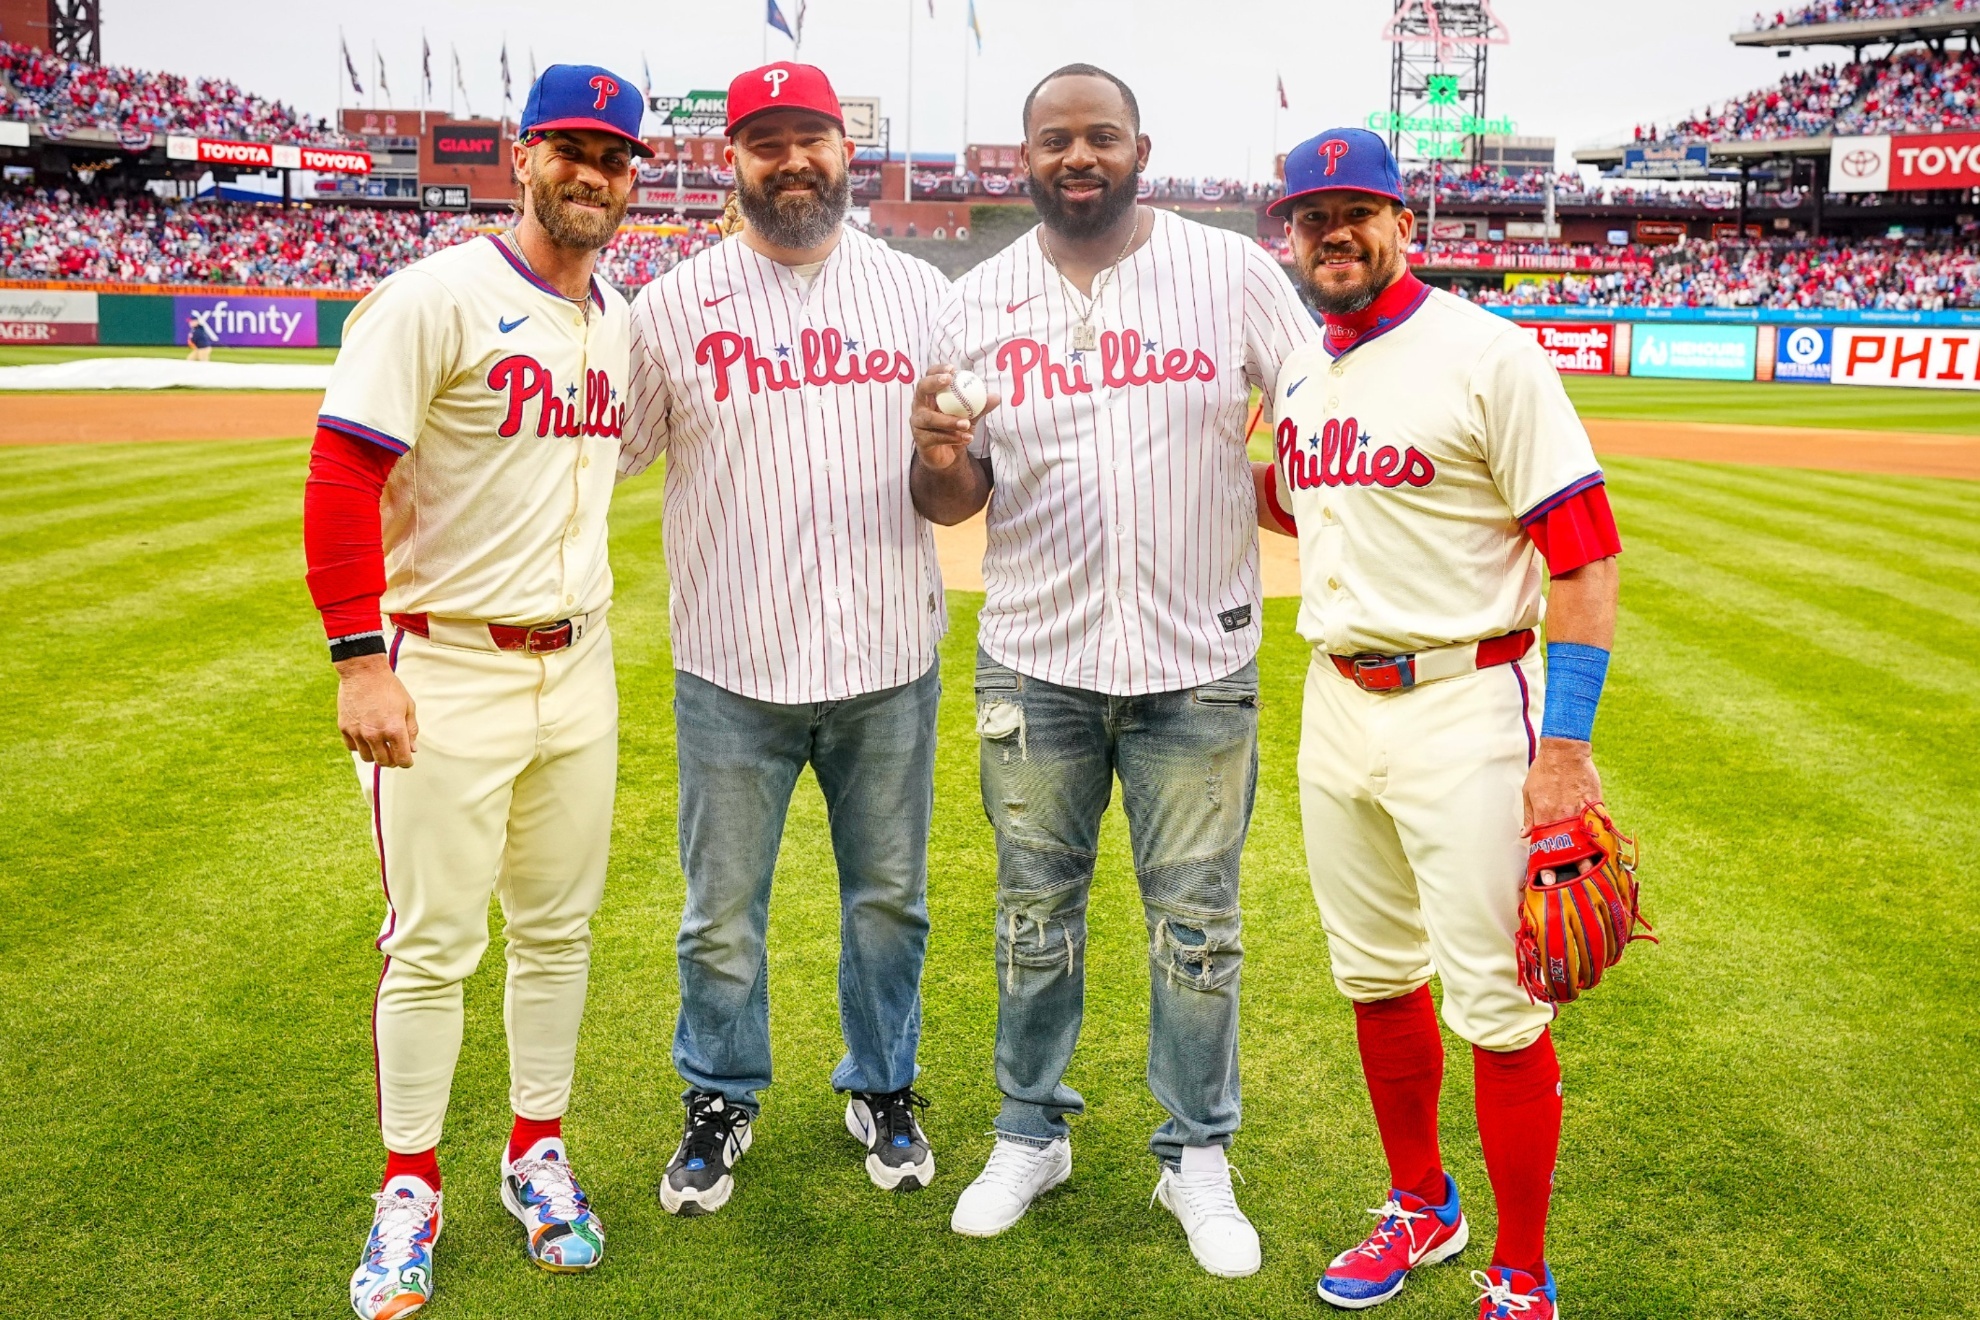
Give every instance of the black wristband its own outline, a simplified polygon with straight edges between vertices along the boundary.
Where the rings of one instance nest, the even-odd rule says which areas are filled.
[[[381,633],[375,632],[332,640],[329,645],[330,659],[334,663],[365,656],[385,654],[388,648]]]

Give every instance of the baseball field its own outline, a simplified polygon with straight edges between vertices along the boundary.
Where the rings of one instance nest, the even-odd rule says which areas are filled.
[[[1595,380],[1574,385],[1589,418],[1639,428],[1641,444],[1599,442],[1627,548],[1617,661],[1595,740],[1616,817],[1643,838],[1645,901],[1663,944],[1640,946],[1557,1026],[1568,1100],[1550,1257],[1570,1317],[1937,1317],[1975,1314],[1980,1278],[1962,1223],[1980,1168],[1980,957],[1980,486],[1916,463],[1973,463],[1980,423],[1970,395]],[[340,1316],[378,1166],[369,1026],[381,900],[362,799],[333,725],[333,677],[300,576],[301,434],[193,443],[23,444],[26,410],[102,402],[68,395],[0,402],[0,610],[9,619],[0,805],[0,1114],[14,1225],[0,1240],[10,1313],[37,1317]],[[660,484],[656,473],[620,488],[612,522],[623,746],[614,851],[568,1134],[611,1241],[605,1266],[583,1278],[535,1271],[496,1196],[495,1155],[507,1128],[498,955],[470,981],[468,1034],[441,1156],[448,1178],[434,1317],[1317,1316],[1312,1282],[1332,1253],[1361,1239],[1386,1182],[1345,1005],[1335,992],[1305,876],[1293,774],[1303,650],[1288,598],[1267,602],[1260,795],[1245,866],[1245,1127],[1232,1155],[1266,1254],[1258,1276],[1226,1283],[1195,1269],[1174,1219],[1149,1205],[1154,1105],[1142,1081],[1147,1006],[1145,941],[1118,811],[1111,817],[1093,905],[1086,1030],[1070,1079],[1091,1105],[1075,1132],[1075,1177],[1000,1239],[954,1237],[947,1214],[990,1146],[993,842],[977,797],[969,674],[976,595],[952,591],[934,845],[922,1080],[939,1173],[932,1189],[893,1197],[869,1186],[826,1077],[837,1056],[837,908],[822,803],[808,780],[792,810],[771,917],[777,1076],[731,1206],[707,1219],[672,1219],[652,1194],[681,1125],[669,1052],[680,906]],[[1463,1045],[1449,1038],[1445,1144],[1477,1226],[1470,1251],[1414,1280],[1385,1317],[1468,1315],[1492,1228]],[[207,410],[215,436],[246,400],[181,394],[118,399],[140,420]],[[1661,437],[1686,436],[1687,457],[1641,456]]]

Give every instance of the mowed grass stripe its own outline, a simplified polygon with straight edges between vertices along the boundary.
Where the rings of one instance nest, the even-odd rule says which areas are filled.
[[[0,467],[8,478],[0,488],[0,514],[36,510],[46,501],[66,508],[90,492],[112,492],[156,482],[160,473],[187,474],[195,470],[216,474],[245,469],[272,470],[292,465],[299,471],[306,466],[307,449],[293,441],[257,441],[216,444],[69,445],[0,447]],[[196,492],[197,486],[177,491],[182,496]]]

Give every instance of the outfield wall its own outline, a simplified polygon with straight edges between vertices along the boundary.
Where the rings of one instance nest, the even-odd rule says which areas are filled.
[[[281,291],[244,287],[0,282],[0,344],[185,345],[194,324],[205,325],[218,345],[240,347],[335,347],[341,344],[342,325],[361,294],[349,291]]]

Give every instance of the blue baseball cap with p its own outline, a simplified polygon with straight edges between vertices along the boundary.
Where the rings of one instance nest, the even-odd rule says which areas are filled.
[[[560,129],[607,132],[627,140],[636,155],[649,157],[654,153],[639,137],[645,106],[643,98],[632,84],[598,65],[553,64],[543,71],[531,88],[519,123],[518,138]]]
[[[1268,207],[1268,214],[1284,218],[1299,200],[1314,193],[1333,190],[1355,190],[1377,194],[1405,203],[1400,169],[1383,139],[1367,129],[1347,127],[1328,130],[1294,147],[1285,158],[1286,195]]]

